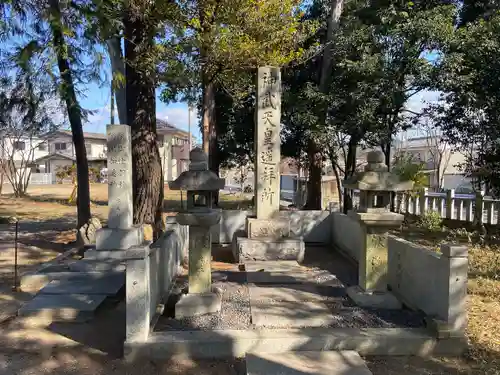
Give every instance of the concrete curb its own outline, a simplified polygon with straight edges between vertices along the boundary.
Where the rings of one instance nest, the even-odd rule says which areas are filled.
[[[182,355],[194,358],[219,358],[242,357],[247,353],[271,353],[276,354],[293,351],[355,350],[362,355],[413,355],[424,356],[432,354],[439,355],[459,355],[466,349],[466,339],[458,338],[438,339],[430,335],[426,329],[382,328],[355,329],[351,328],[305,328],[298,329],[238,330],[204,331],[166,331],[152,333],[146,342],[124,342],[124,353],[127,360],[134,360],[141,357],[153,359],[166,359],[176,355]]]

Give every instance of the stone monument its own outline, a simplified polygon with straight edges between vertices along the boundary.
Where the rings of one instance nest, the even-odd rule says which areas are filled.
[[[187,207],[186,211],[178,213],[176,217],[179,224],[189,226],[188,294],[183,294],[175,306],[175,317],[180,318],[218,312],[221,307],[221,296],[212,290],[211,267],[211,227],[221,221],[221,211],[212,208],[212,194],[225,187],[225,180],[217,177],[214,173],[208,170],[207,157],[200,148],[195,148],[190,153],[190,163],[189,170],[184,172],[174,181],[169,184],[171,190],[187,190]]]
[[[276,67],[265,66],[258,69],[256,86],[257,90],[257,104],[255,116],[255,217],[247,217],[246,226],[247,238],[242,237],[238,238],[233,246],[233,252],[237,261],[241,262],[245,259],[272,260],[284,259],[293,260],[302,260],[304,251],[304,244],[302,238],[292,238],[289,219],[280,214],[280,156],[281,90],[281,80],[280,69]]]
[[[348,288],[347,293],[355,303],[361,306],[394,309],[402,308],[397,298],[387,291],[387,260],[388,256],[387,241],[388,232],[401,226],[404,216],[390,211],[391,197],[392,192],[413,190],[413,181],[401,181],[397,175],[388,171],[388,167],[384,162],[384,154],[380,151],[372,151],[367,154],[367,164],[362,172],[345,181],[343,186],[348,189],[356,189],[360,191],[360,203],[357,211],[350,211],[347,215],[359,222],[364,234],[364,244],[360,255],[359,266],[359,285]]]
[[[90,250],[85,253],[85,258],[105,259],[109,258],[120,259],[124,252],[119,250],[125,250],[131,247],[143,244],[144,240],[144,231],[142,226],[133,226],[132,158],[131,141],[131,128],[127,125],[107,125],[107,157],[108,179],[108,204],[109,210],[107,227],[98,230],[96,234],[96,247],[95,251]]]

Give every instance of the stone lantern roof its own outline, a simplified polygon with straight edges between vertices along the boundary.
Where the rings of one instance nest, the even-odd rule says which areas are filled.
[[[208,162],[207,157],[203,151],[199,148],[195,148],[190,153],[190,163],[189,170],[182,173],[175,181],[169,182],[169,188],[173,190],[198,191],[215,191],[223,189],[225,186],[225,180],[219,177],[213,172],[208,169]]]
[[[388,192],[408,191],[413,189],[414,181],[402,181],[397,174],[388,171],[388,167],[384,162],[384,154],[380,151],[370,151],[367,156],[367,164],[364,169],[364,171],[356,174],[350,178],[345,180],[344,187],[348,189],[357,189],[361,191]]]

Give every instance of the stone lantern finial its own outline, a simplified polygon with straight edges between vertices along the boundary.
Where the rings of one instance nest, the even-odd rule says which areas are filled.
[[[371,151],[367,154],[366,161],[367,159],[367,164],[364,169],[366,171],[371,171],[384,172],[388,171],[388,167],[385,163],[385,156],[382,151],[374,150],[376,151]]]

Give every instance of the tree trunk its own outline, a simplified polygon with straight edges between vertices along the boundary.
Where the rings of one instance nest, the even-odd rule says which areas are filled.
[[[107,46],[110,57],[113,80],[115,84],[114,88],[119,121],[122,124],[127,124],[127,107],[126,98],[125,71],[125,66],[121,46],[121,37],[116,36],[106,41]]]
[[[77,179],[78,183],[77,194],[77,211],[78,215],[77,224],[78,229],[91,219],[90,202],[89,171],[84,138],[81,113],[81,108],[77,100],[70,65],[66,54],[67,46],[63,35],[61,13],[59,4],[59,0],[50,0],[50,12],[52,17],[50,21],[50,27],[52,32],[54,47],[57,57],[57,61],[62,83],[60,92],[67,108],[69,121],[71,126],[72,138],[74,144],[77,168]]]
[[[349,178],[349,177],[353,176],[356,171],[357,149],[358,143],[357,139],[351,137],[351,138],[348,144],[348,149],[345,168],[345,179]],[[353,204],[351,195],[347,193],[344,188],[343,201],[344,199],[343,211],[346,215],[348,211],[353,209]]]
[[[154,29],[141,16],[126,14],[124,19],[125,31],[125,55],[127,63],[125,68],[126,80],[127,122],[131,126],[132,140],[134,219],[134,224],[149,224],[153,226],[156,235],[162,230],[163,178],[159,152],[157,144],[155,88],[154,75],[154,67],[144,65],[142,58],[143,54],[153,47],[154,41]]]
[[[323,158],[322,153],[315,141],[311,139],[308,143],[308,153],[309,165],[308,172],[307,195],[306,205],[304,207],[305,210],[321,210],[322,206],[322,176]]]
[[[210,169],[212,169],[215,157],[212,157],[211,153],[216,152],[217,145],[215,123],[215,88],[213,83],[207,73],[203,73],[203,88],[202,117],[203,135],[202,133],[203,141],[203,151],[208,155]]]

